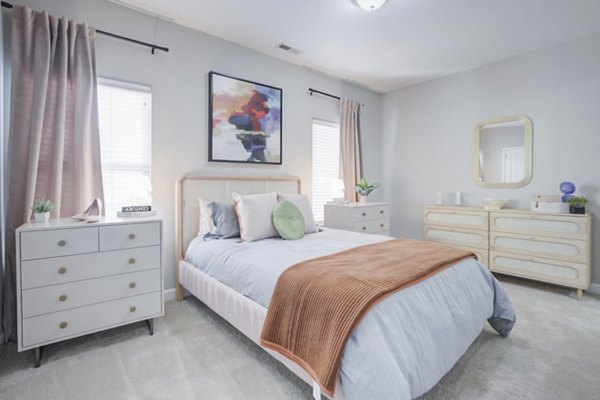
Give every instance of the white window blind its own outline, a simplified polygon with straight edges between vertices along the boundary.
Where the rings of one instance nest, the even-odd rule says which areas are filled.
[[[313,214],[317,223],[322,224],[324,220],[324,205],[328,202],[332,200],[332,189],[334,181],[339,179],[339,145],[340,139],[339,124],[332,123],[314,119],[312,127],[313,132],[312,137],[312,153],[313,157],[312,166],[312,180],[313,184],[312,199]]]
[[[151,140],[151,87],[131,84],[123,82],[103,79],[98,84],[99,123],[106,215],[113,215],[124,205],[146,203],[151,200],[150,194]]]

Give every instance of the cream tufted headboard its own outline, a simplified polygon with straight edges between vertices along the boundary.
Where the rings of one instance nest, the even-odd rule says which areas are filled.
[[[232,192],[243,194],[252,194],[272,192],[287,193],[301,193],[301,182],[299,178],[291,176],[243,176],[193,175],[181,176],[176,183],[176,253],[178,260],[183,258],[188,245],[197,235],[199,224],[199,204],[198,199],[202,198],[208,201],[232,201]]]

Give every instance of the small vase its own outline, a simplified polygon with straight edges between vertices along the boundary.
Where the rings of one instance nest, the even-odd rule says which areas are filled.
[[[569,213],[572,214],[585,214],[585,206],[577,206],[569,205]]]
[[[359,203],[362,204],[367,204],[368,200],[367,202],[367,196],[365,195],[359,195]]]
[[[48,222],[50,218],[50,212],[46,212],[44,213],[34,213],[34,218],[36,222]]]

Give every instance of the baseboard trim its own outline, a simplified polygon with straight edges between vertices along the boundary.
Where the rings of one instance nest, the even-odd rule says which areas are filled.
[[[590,293],[596,294],[600,295],[600,284],[596,283],[591,283],[587,291]]]
[[[168,301],[175,300],[176,296],[176,289],[174,288],[170,289],[167,289],[163,291],[164,299],[164,301]]]

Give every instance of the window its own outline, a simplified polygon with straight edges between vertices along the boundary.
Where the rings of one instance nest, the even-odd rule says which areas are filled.
[[[313,156],[312,163],[312,180],[313,184],[312,201],[313,212],[316,222],[322,224],[324,220],[324,205],[333,199],[332,189],[335,183],[339,178],[339,153],[340,131],[339,124],[332,123],[314,119],[312,127],[312,152]]]
[[[151,200],[150,172],[151,162],[151,88],[147,86],[136,85],[118,81],[101,79],[98,85],[98,99],[101,154],[106,215],[113,215],[124,205],[147,205]]]

